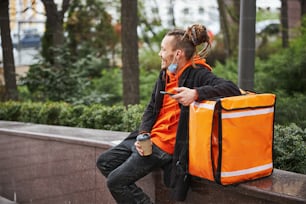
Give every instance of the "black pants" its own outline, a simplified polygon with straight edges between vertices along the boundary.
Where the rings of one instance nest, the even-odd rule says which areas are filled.
[[[153,170],[162,166],[171,161],[172,156],[163,151],[153,144],[153,153],[149,156],[140,156],[137,151],[134,145],[136,139],[128,139],[121,142],[120,144],[101,154],[97,161],[97,166],[100,171],[107,179],[107,185],[112,195],[117,202],[121,204],[123,203],[128,204],[136,204],[144,203],[142,204],[152,203],[149,198],[135,183],[136,181],[150,173]]]

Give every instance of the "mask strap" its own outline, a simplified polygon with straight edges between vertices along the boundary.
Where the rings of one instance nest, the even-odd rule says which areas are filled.
[[[175,64],[174,63],[176,60],[176,65],[178,60],[176,58],[177,54],[178,56],[178,51],[177,51],[173,58],[172,62],[171,63],[171,64]]]

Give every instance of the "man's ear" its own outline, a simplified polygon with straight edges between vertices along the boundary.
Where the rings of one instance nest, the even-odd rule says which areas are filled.
[[[182,51],[183,50],[178,50],[176,55],[178,56],[181,55]]]
[[[176,57],[179,57],[180,58],[183,52],[182,50],[177,50]]]

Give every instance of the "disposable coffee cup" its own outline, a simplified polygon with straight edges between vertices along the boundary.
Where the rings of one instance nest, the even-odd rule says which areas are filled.
[[[150,134],[146,133],[145,134],[141,134],[137,136],[136,140],[140,142],[139,143],[144,152],[144,156],[148,156],[152,154],[152,144],[150,138]]]

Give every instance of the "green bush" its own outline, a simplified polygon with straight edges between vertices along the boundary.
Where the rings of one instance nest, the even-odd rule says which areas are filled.
[[[25,122],[36,123],[41,123],[38,116],[42,108],[43,104],[44,103],[34,103],[26,102],[21,104],[21,108],[20,111],[21,113],[19,117],[19,121]]]
[[[225,64],[219,63],[221,62],[216,62],[216,66],[214,67],[213,68],[213,73],[219,77],[223,78],[227,80],[230,80],[237,84],[238,82],[238,68],[237,61],[233,59],[228,59]]]
[[[122,70],[119,68],[112,68],[108,69],[105,69],[101,71],[101,77],[92,80],[90,85],[87,87],[83,93],[82,97],[76,97],[73,101],[74,104],[84,104],[88,105],[93,104],[101,104],[110,106],[116,104],[120,104],[122,101]]]
[[[37,117],[38,117],[41,124],[59,125],[61,124],[60,119],[60,117],[59,117],[62,111],[66,109],[67,104],[62,102],[61,103],[57,102],[48,102],[43,104],[39,112]]]
[[[9,102],[1,103],[0,104],[0,120],[18,121],[19,121],[20,111],[21,107],[21,103],[13,101],[7,101]]]
[[[122,118],[125,110],[124,106],[117,106],[109,107],[97,104],[95,104],[85,108],[83,113],[80,117],[80,127],[92,128],[96,129],[117,130],[117,131],[122,130],[123,130]]]
[[[138,128],[140,124],[142,116],[144,109],[144,105],[129,105],[126,112],[123,116],[123,120],[124,128],[125,131],[132,131]]]
[[[60,121],[60,125],[65,126],[80,127],[80,117],[83,113],[87,106],[83,105],[67,105],[65,109],[62,109],[62,110],[59,115]]]
[[[298,126],[302,128],[306,128],[306,110],[304,106],[306,102],[306,97],[305,95],[300,93],[296,93],[291,96],[289,96],[284,93],[279,91],[280,92],[276,92],[277,97],[276,102],[276,112],[275,119],[277,124],[284,125],[288,126],[289,124],[294,123]]]
[[[292,125],[286,127],[277,125],[275,126],[274,147],[274,164],[275,168],[306,174],[306,129],[303,130],[294,124],[290,124]]]

